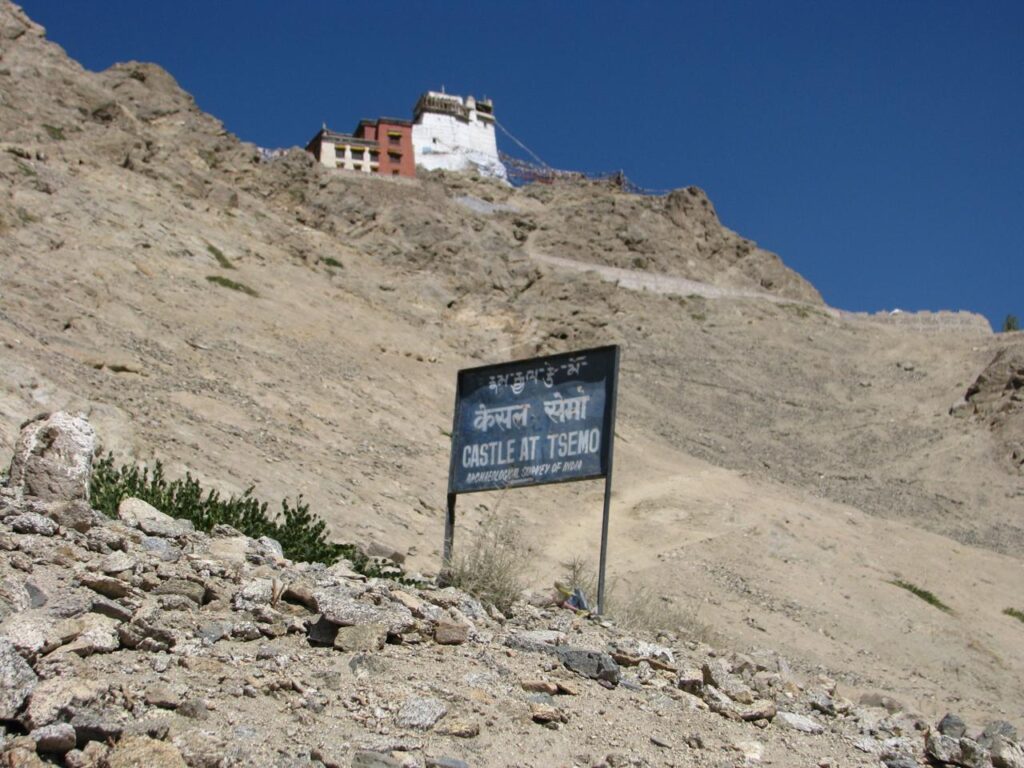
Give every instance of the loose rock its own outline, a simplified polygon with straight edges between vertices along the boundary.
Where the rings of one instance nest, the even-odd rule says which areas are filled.
[[[435,628],[434,637],[436,643],[443,645],[459,645],[465,643],[468,638],[469,627],[467,625],[447,620],[441,620]]]
[[[395,722],[401,727],[425,730],[430,728],[447,713],[447,708],[441,701],[431,698],[412,697],[406,700],[398,714]]]
[[[33,691],[38,681],[37,675],[19,654],[10,641],[0,636],[0,720],[12,720],[16,718],[25,701]]]
[[[65,754],[76,746],[76,735],[74,727],[67,723],[56,723],[33,730],[30,735],[35,740],[37,751],[41,753],[54,754]]]
[[[819,734],[824,731],[824,727],[811,718],[806,716],[794,713],[779,711],[775,717],[775,722],[791,729],[810,734]]]
[[[39,514],[30,512],[18,515],[8,519],[7,523],[15,532],[25,534],[33,534],[45,536],[52,536],[58,531],[58,524],[49,518]]]
[[[388,626],[380,623],[374,623],[358,626],[338,627],[333,642],[334,649],[346,652],[377,651],[381,649],[387,640]]]
[[[146,502],[132,497],[122,500],[118,507],[118,517],[128,525],[138,528],[148,535],[166,538],[174,538],[185,535],[194,531],[194,525],[189,521],[176,519],[158,510]]]

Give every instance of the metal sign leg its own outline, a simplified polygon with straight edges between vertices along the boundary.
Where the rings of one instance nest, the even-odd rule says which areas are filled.
[[[598,580],[597,615],[605,615],[605,582],[610,510],[611,488],[611,466],[606,477],[604,499]]]
[[[442,568],[442,575],[449,571],[453,554],[453,548],[455,520],[456,494],[448,494],[444,538]]]

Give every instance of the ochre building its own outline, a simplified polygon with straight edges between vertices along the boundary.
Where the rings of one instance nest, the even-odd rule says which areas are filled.
[[[415,177],[415,161],[412,142],[412,125],[410,121],[393,118],[380,118],[376,121],[362,120],[351,135],[332,131],[325,126],[316,134],[306,147],[322,164],[328,167],[391,176]]]

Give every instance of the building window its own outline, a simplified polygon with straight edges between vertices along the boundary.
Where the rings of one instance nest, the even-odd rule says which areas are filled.
[[[361,171],[362,169],[362,165],[360,164],[353,164],[353,170],[357,171]]]
[[[388,139],[389,137],[389,144],[393,146],[397,146],[401,144],[401,135],[389,134]]]
[[[400,173],[398,169],[394,169],[393,171],[392,169],[392,176],[399,176]]]
[[[395,164],[399,164],[402,159],[402,155],[397,153],[389,152],[388,155],[389,162]]]

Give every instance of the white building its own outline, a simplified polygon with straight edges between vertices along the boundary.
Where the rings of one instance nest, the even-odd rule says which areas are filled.
[[[477,170],[481,175],[506,180],[506,170],[499,158],[495,134],[495,120],[492,101],[485,99],[476,102],[473,96],[461,97],[440,92],[428,91],[420,97],[414,109],[412,139],[416,165],[428,170],[441,169],[456,171]]]

